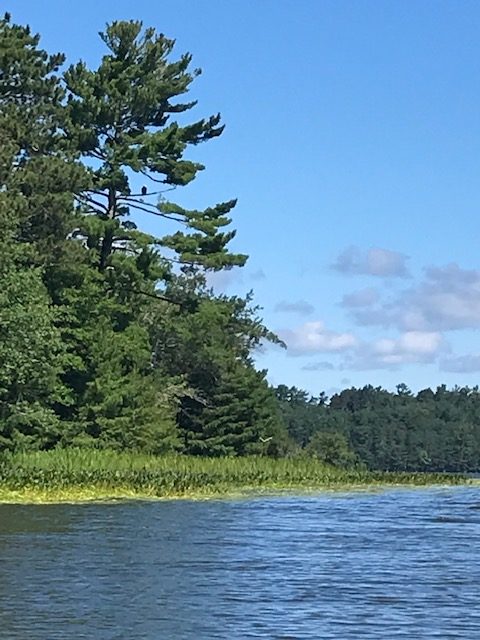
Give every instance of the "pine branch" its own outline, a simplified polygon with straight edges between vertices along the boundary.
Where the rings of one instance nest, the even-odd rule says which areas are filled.
[[[165,179],[161,179],[155,178],[147,171],[142,169],[140,169],[140,173],[152,181],[156,183],[164,184],[168,184],[168,183]],[[176,186],[172,187],[175,188],[175,187]]]
[[[188,223],[183,219],[178,217],[174,217],[174,214],[166,214],[161,212],[153,205],[148,205],[148,202],[141,205],[136,201],[132,201],[130,204],[131,207],[138,210],[146,212],[153,215],[177,222],[189,227]]]
[[[106,212],[108,212],[108,207],[102,203],[97,201],[94,199],[88,196],[83,193],[79,194],[74,195],[75,199],[89,203],[90,205],[95,205],[97,207],[102,209]],[[95,210],[92,206],[92,208],[95,212]]]
[[[157,191],[153,191],[145,193],[135,193],[127,195],[122,195],[118,196],[118,199],[127,200],[131,198],[143,197],[147,197],[155,195],[159,195],[176,189],[176,186],[172,186],[172,187],[165,189]]]
[[[142,295],[154,299],[176,305],[180,308],[182,307],[182,303],[162,295],[155,294],[141,290],[138,290],[122,287],[122,291],[138,295]],[[114,292],[113,288],[108,288],[108,290]]]

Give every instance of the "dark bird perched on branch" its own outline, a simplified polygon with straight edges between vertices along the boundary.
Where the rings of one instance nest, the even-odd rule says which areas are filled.
[[[144,196],[147,194],[147,188],[146,186],[142,186],[141,191],[141,195]]]

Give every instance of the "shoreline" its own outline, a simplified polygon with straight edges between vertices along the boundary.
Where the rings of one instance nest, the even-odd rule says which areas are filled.
[[[195,500],[251,498],[264,495],[307,494],[331,491],[371,491],[399,487],[449,486],[479,484],[476,480],[460,474],[417,472],[391,472],[371,471],[361,468],[342,469],[324,464],[313,458],[278,458],[256,457],[206,458],[182,456],[158,456],[132,452],[120,452],[109,450],[68,449],[7,454],[0,455],[0,503],[33,504],[108,502],[128,500],[162,500],[185,499]]]
[[[397,489],[444,489],[455,487],[480,486],[480,481],[466,479],[461,482],[428,482],[424,484],[403,482],[392,482],[338,483],[313,485],[276,485],[233,487],[229,489],[215,489],[211,487],[190,491],[161,493],[153,491],[140,491],[126,487],[81,487],[42,489],[27,487],[20,489],[12,489],[0,486],[0,505],[44,505],[67,504],[111,504],[138,501],[158,502],[176,500],[206,501],[213,500],[245,500],[266,497],[310,496],[318,494],[339,493],[374,493]]]

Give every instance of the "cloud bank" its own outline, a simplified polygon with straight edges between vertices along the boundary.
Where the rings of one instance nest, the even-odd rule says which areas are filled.
[[[456,264],[450,264],[444,267],[429,267],[424,270],[424,277],[419,284],[400,293],[389,301],[366,308],[357,308],[352,311],[353,317],[358,325],[373,326],[395,327],[403,331],[447,331],[463,329],[480,329],[480,271],[462,269]]]
[[[345,359],[343,367],[351,369],[361,370],[376,369],[395,369],[406,364],[416,364],[421,363],[426,364],[435,362],[441,354],[448,350],[448,345],[440,332],[428,332],[412,331],[405,332],[396,338],[382,338],[369,342],[362,342],[356,350]]]
[[[310,357],[323,353],[333,355],[332,362],[324,360],[308,362],[301,369],[308,371],[350,370],[354,371],[378,369],[396,370],[408,365],[423,365],[436,364],[441,371],[457,374],[472,374],[480,372],[480,351],[464,354],[453,353],[447,338],[450,332],[480,330],[480,270],[463,268],[454,262],[440,267],[432,266],[424,268],[416,282],[411,281],[408,287],[396,288],[385,282],[376,287],[368,287],[344,294],[339,304],[354,322],[357,328],[341,332],[328,327],[321,320],[305,322],[297,327],[278,332],[288,347],[288,355]],[[384,249],[373,249],[362,253],[357,247],[351,247],[340,255],[334,267],[338,271],[346,274],[404,278],[409,277],[406,265],[406,255]],[[297,302],[279,301],[276,310],[304,315],[313,313],[313,306],[302,300]],[[361,335],[365,327],[378,328],[385,335],[366,339]]]
[[[313,321],[304,323],[304,324],[292,330],[288,329],[279,332],[280,337],[287,344],[287,353],[293,356],[297,356],[321,353],[332,353],[345,351],[353,347],[357,344],[356,338],[350,333],[340,333],[327,330],[323,322],[319,321]]]

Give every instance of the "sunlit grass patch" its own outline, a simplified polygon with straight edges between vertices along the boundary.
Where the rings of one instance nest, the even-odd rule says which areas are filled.
[[[57,449],[47,452],[5,453],[0,456],[0,501],[55,501],[100,500],[127,498],[209,497],[239,493],[303,489],[342,488],[361,486],[455,484],[466,483],[466,478],[456,475],[442,474],[370,472],[362,469],[338,469],[308,458],[274,459],[263,457],[227,458],[204,458],[181,456],[152,456],[139,453],[84,449]]]

